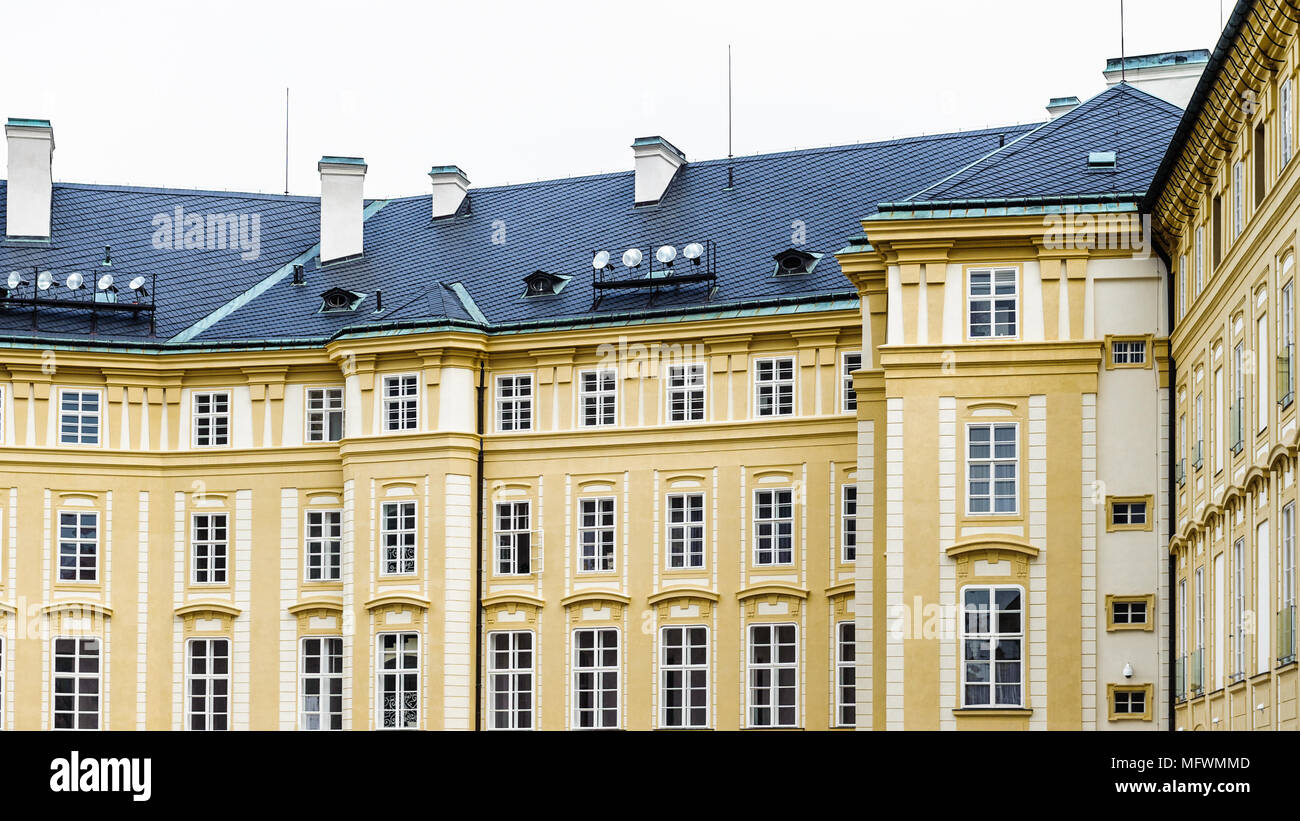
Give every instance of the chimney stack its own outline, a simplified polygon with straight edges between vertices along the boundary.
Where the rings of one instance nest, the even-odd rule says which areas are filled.
[[[1049,115],[1049,120],[1053,120],[1074,109],[1081,103],[1077,96],[1069,96],[1067,97],[1057,97],[1051,98],[1046,108]]]
[[[635,139],[632,145],[634,156],[635,184],[634,206],[640,206],[657,204],[662,198],[679,168],[686,164],[686,157],[681,151],[660,136],[649,136]]]
[[[6,125],[7,150],[6,233],[9,238],[49,239],[51,235],[52,171],[52,155],[54,144],[51,123],[47,120],[8,118]]]
[[[364,207],[363,186],[367,166],[362,158],[350,157],[324,156],[317,165],[321,180],[320,226],[320,258],[322,263],[358,256],[363,252],[363,213]]]
[[[463,171],[455,165],[433,166],[429,174],[432,184],[432,216],[435,220],[453,218],[459,211],[467,195],[469,180]]]
[[[1206,48],[1108,59],[1103,73],[1108,87],[1125,82],[1145,92],[1161,98],[1185,109],[1208,62],[1210,54]]]

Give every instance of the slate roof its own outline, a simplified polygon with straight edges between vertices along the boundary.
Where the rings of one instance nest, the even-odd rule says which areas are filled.
[[[84,313],[42,311],[39,332],[32,332],[30,310],[0,308],[0,344],[53,344],[54,340],[196,345],[316,344],[341,333],[385,331],[403,326],[460,325],[503,332],[560,323],[631,323],[703,311],[742,316],[765,305],[788,310],[824,309],[857,300],[833,255],[882,201],[903,197],[944,179],[1037,127],[1024,125],[686,164],[657,206],[634,208],[632,171],[516,185],[470,189],[468,214],[434,223],[428,194],[368,204],[363,257],[322,266],[316,260],[320,201],[306,197],[63,184],[54,187],[52,241],[44,246],[0,240],[0,273],[50,269],[60,281],[74,269],[91,281],[107,269],[121,282],[137,274],[157,275],[157,334],[149,340],[147,326],[124,318],[100,321],[93,336]],[[603,248],[617,260],[624,249],[707,240],[716,245],[718,288],[711,296],[702,284],[661,291],[654,299],[643,291],[612,292],[593,310],[591,253]],[[258,215],[261,248],[256,259],[242,259],[240,249],[156,248],[154,217],[179,207],[187,214]],[[792,246],[822,255],[810,274],[776,278],[773,255]],[[523,277],[539,269],[571,277],[557,296],[524,299]],[[322,313],[320,295],[335,286],[366,295],[354,312]],[[290,284],[293,262],[305,263],[306,285]],[[100,265],[105,244],[112,246],[112,269]],[[382,291],[383,312],[375,313],[376,293]],[[1151,109],[1145,100],[1129,109]],[[620,265],[614,277],[629,276]]]

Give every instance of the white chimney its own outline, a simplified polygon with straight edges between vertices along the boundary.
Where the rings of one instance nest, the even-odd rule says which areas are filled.
[[[1108,59],[1103,73],[1108,87],[1124,82],[1183,108],[1188,104],[1201,75],[1209,60],[1209,50],[1197,49]]]
[[[1051,98],[1046,108],[1049,115],[1049,119],[1053,120],[1074,109],[1081,103],[1077,96]]]
[[[363,185],[367,166],[362,158],[326,156],[317,164],[321,179],[320,230],[320,258],[322,263],[360,255],[363,250],[363,212],[364,208]]]
[[[686,164],[686,157],[682,152],[666,140],[659,136],[637,137],[632,145],[634,156],[635,184],[634,205],[639,206],[656,204],[660,201],[679,168]]]
[[[48,239],[51,235],[52,160],[54,145],[51,125],[48,120],[9,118],[6,124],[7,151],[6,234],[12,238],[33,238]]]
[[[455,165],[434,166],[429,173],[432,184],[432,219],[443,219],[454,217],[459,211],[467,195],[469,180],[463,171]]]

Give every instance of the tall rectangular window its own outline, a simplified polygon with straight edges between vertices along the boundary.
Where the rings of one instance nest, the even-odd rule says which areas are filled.
[[[968,335],[971,339],[992,338],[1009,338],[1017,336],[1017,268],[997,268],[993,269],[972,269],[969,273],[968,307],[969,311]]]
[[[967,512],[971,514],[1014,514],[1018,512],[1018,426],[1012,423],[967,424],[968,453],[967,460]]]
[[[1245,359],[1244,342],[1239,342],[1234,346],[1233,359],[1233,403],[1230,409],[1230,443],[1233,454],[1238,454],[1242,449],[1244,441],[1245,419],[1244,415],[1245,411],[1244,404]]]
[[[1179,257],[1178,280],[1179,319],[1186,315],[1188,309],[1187,292],[1187,262],[1186,254]]]
[[[1213,470],[1217,474],[1221,469],[1224,461],[1226,436],[1225,431],[1225,422],[1226,410],[1224,378],[1222,367],[1215,369],[1213,377],[1212,419],[1214,442],[1213,452],[1214,458]]]
[[[1222,256],[1223,234],[1223,226],[1222,201],[1220,196],[1216,195],[1212,198],[1211,207],[1212,243],[1212,270],[1217,270],[1221,262]]]
[[[1196,568],[1196,598],[1195,605],[1196,627],[1195,635],[1197,650],[1202,649],[1205,645],[1205,577],[1203,568]]]
[[[967,586],[963,591],[963,664],[962,671],[963,707],[1023,707],[1023,613],[1022,590],[1017,587]]]
[[[59,404],[60,411],[59,424],[61,444],[86,445],[100,445],[100,414],[101,404],[99,391],[85,391],[64,389],[59,392],[60,397]]]
[[[498,730],[525,730],[534,728],[534,648],[534,634],[530,631],[507,631],[488,633],[488,704],[488,728]]]
[[[1279,404],[1285,408],[1292,403],[1294,396],[1294,347],[1293,280],[1287,282],[1281,290],[1279,303],[1280,323],[1280,340],[1278,356],[1278,382]]]
[[[497,575],[524,575],[531,572],[531,537],[530,502],[526,501],[496,503],[495,539],[497,555]]]
[[[705,523],[704,494],[697,493],[669,494],[667,498],[668,528],[668,569],[703,568],[705,563]]]
[[[383,377],[383,410],[385,431],[415,431],[418,427],[418,376],[413,374],[387,376]]]
[[[755,401],[755,414],[759,417],[789,416],[795,413],[795,363],[792,356],[755,360],[754,369]]]
[[[1188,615],[1187,592],[1187,579],[1182,579],[1179,583],[1178,593],[1179,611],[1178,634],[1178,651],[1180,655],[1186,655],[1189,650],[1187,642],[1187,625]]]
[[[379,727],[383,729],[419,729],[420,695],[419,634],[414,632],[381,633],[377,636],[378,672],[376,713]]]
[[[99,638],[58,637],[53,640],[52,705],[53,729],[86,730],[100,730],[101,678],[101,644]]]
[[[667,365],[667,408],[669,422],[686,422],[703,421],[706,417],[706,400],[705,367],[703,363],[694,363],[671,364]]]
[[[1239,677],[1245,673],[1245,613],[1246,595],[1244,557],[1244,537],[1236,540],[1233,546],[1232,558],[1233,564],[1233,634],[1234,676]]]
[[[228,392],[202,392],[193,394],[193,439],[195,447],[206,447],[225,446],[229,444],[230,419],[230,401]]]
[[[1203,394],[1198,393],[1195,398],[1194,411],[1194,421],[1196,441],[1195,454],[1193,465],[1196,470],[1201,468],[1203,461],[1203,438],[1204,434],[1203,423]]]
[[[1257,383],[1255,391],[1256,431],[1262,431],[1267,427],[1269,418],[1268,351],[1268,317],[1264,315],[1257,318],[1256,339],[1256,379]]]
[[[333,388],[310,388],[306,390],[306,416],[307,438],[309,442],[338,441],[343,438],[345,413],[344,396],[344,389],[340,387]]]
[[[341,580],[342,510],[308,510],[306,516],[306,582],[337,581]]]
[[[836,668],[835,672],[836,714],[836,726],[845,727],[852,727],[856,725],[856,703],[855,622],[845,621],[836,624]]]
[[[793,538],[794,510],[792,489],[756,490],[754,500],[754,564],[759,566],[768,565],[793,565]]]
[[[750,727],[798,727],[798,656],[797,627],[793,624],[754,624],[749,626],[748,680],[748,718]]]
[[[533,406],[533,378],[531,374],[517,374],[496,376],[496,410],[497,428],[499,432],[516,432],[532,430]]]
[[[852,373],[862,368],[862,352],[845,352],[842,357],[841,372],[842,376],[842,410],[846,412],[855,411],[857,407],[857,399],[853,384]]]
[[[1291,80],[1287,79],[1281,84],[1279,95],[1280,141],[1280,166],[1284,167],[1289,161],[1293,153],[1294,139],[1294,133],[1292,104],[1292,89]]]
[[[617,372],[613,369],[592,370],[579,373],[579,422],[582,427],[614,426],[617,420]]]
[[[188,729],[200,731],[217,731],[229,729],[230,657],[229,639],[191,639],[188,644],[187,700]]]
[[[615,538],[616,534],[615,499],[611,497],[583,498],[579,503],[580,572],[596,572],[613,571],[615,567]]]
[[[400,502],[384,502],[381,507],[381,541],[382,551],[381,576],[414,574],[416,570],[416,506],[414,500]]]
[[[228,558],[228,527],[227,514],[194,514],[192,521],[192,553],[193,583],[198,584],[225,584],[227,580]]]
[[[1280,525],[1280,570],[1279,577],[1280,623],[1278,627],[1280,637],[1278,658],[1280,663],[1285,659],[1293,659],[1296,654],[1296,572],[1295,529],[1295,502],[1290,502],[1283,508]]]
[[[323,637],[311,636],[302,638],[300,670],[301,704],[299,727],[303,730],[343,730],[343,641],[341,637]]]
[[[97,512],[60,512],[59,517],[59,564],[58,577],[61,582],[96,582],[98,578],[99,533]]]
[[[661,629],[660,700],[660,726],[670,728],[704,728],[708,726],[708,629],[703,626],[667,626]]]
[[[1195,231],[1194,250],[1195,292],[1198,295],[1202,292],[1204,284],[1204,263],[1205,259],[1204,246],[1204,230],[1203,226],[1198,226]]]
[[[617,628],[576,629],[573,640],[573,672],[571,702],[573,706],[573,727],[582,729],[617,728],[619,724],[620,669],[619,632]]]
[[[1244,181],[1244,171],[1242,162],[1239,160],[1233,164],[1233,189],[1232,193],[1233,199],[1232,234],[1233,240],[1240,235],[1244,227],[1244,210],[1245,206]]]
[[[1266,174],[1266,139],[1265,126],[1262,121],[1254,129],[1253,157],[1254,171],[1254,204],[1257,209],[1261,205],[1267,189]]]
[[[847,483],[842,486],[841,513],[841,560],[846,563],[856,561],[857,523],[857,485],[853,483]]]

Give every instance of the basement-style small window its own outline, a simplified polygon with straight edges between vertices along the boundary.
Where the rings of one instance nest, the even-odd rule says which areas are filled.
[[[1148,496],[1138,497],[1108,497],[1107,502],[1108,513],[1107,518],[1107,531],[1140,530],[1151,530],[1152,526],[1151,515],[1152,497]]]
[[[365,295],[336,287],[328,290],[321,295],[322,301],[320,312],[327,313],[345,312],[354,310],[364,297]]]
[[[1115,151],[1093,151],[1088,153],[1087,158],[1087,168],[1091,171],[1111,171],[1116,170],[1117,160]]]
[[[532,297],[552,296],[559,293],[570,278],[565,276],[538,270],[524,278],[526,288],[524,297]]]
[[[822,255],[789,248],[773,256],[776,263],[775,274],[779,276],[788,275],[797,275],[810,273]]]

